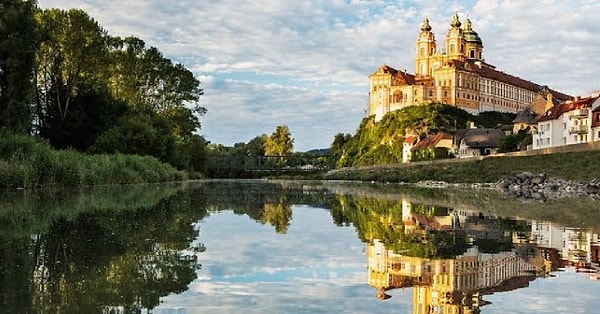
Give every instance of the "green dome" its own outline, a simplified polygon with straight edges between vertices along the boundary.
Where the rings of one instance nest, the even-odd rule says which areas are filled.
[[[471,20],[467,18],[463,32],[463,36],[465,40],[465,41],[470,42],[479,43],[477,44],[482,44],[482,41],[477,32],[473,31],[471,25]]]
[[[467,32],[463,32],[463,36],[466,42],[474,42],[480,44],[482,44],[482,41],[478,34],[474,31],[471,31]]]

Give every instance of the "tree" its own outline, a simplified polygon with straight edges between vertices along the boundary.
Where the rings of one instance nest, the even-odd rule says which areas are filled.
[[[529,129],[523,129],[525,130],[520,130],[517,134],[513,134],[503,137],[500,141],[498,145],[498,152],[504,153],[505,152],[511,152],[523,150],[526,150],[528,145],[532,143],[532,136],[529,132]]]
[[[344,151],[343,148],[345,144],[351,140],[352,136],[351,134],[347,134],[339,133],[334,136],[334,139],[332,143],[331,142],[330,151],[331,155],[335,157],[334,158],[338,159],[342,156]]]
[[[36,111],[39,134],[49,139],[51,144],[58,146],[70,146],[54,138],[53,135],[68,133],[64,128],[66,123],[72,116],[72,108],[74,99],[79,95],[87,93],[100,93],[104,91],[107,84],[107,70],[109,66],[107,39],[107,35],[100,25],[83,11],[75,9],[67,11],[55,9],[38,11],[37,16],[40,30],[41,42],[36,57]]]
[[[266,139],[265,148],[265,155],[278,156],[285,156],[290,154],[293,150],[293,144],[294,140],[291,136],[291,134],[288,127],[284,125],[276,126],[276,130]]]
[[[268,136],[264,134],[251,139],[246,145],[246,153],[251,156],[264,156],[265,154],[265,146]]]
[[[110,68],[111,74],[110,85],[111,91],[116,98],[126,101],[136,109],[143,112],[162,113],[187,105],[192,108],[192,112],[202,115],[206,112],[205,108],[197,105],[198,98],[203,94],[203,90],[199,87],[200,83],[189,70],[179,63],[174,63],[169,59],[164,57],[162,53],[155,47],[146,48],[143,40],[133,37],[122,39],[114,36],[110,41],[113,64]]]
[[[176,140],[171,131],[172,129],[170,123],[163,117],[156,115],[151,115],[138,113],[126,116],[121,119],[118,124],[101,135],[90,149],[91,152],[100,153],[116,153],[133,154],[154,156],[164,162],[171,162],[176,148]]]
[[[4,127],[19,132],[26,132],[30,130],[33,98],[33,70],[38,36],[34,14],[36,7],[36,1],[10,0],[0,0],[0,128]]]

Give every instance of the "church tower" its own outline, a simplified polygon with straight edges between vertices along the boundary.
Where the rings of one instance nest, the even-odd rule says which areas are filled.
[[[476,60],[483,61],[483,52],[482,54],[483,46],[482,41],[478,34],[472,28],[470,19],[467,18],[463,31],[463,35],[465,42],[465,50],[464,52],[467,58]]]
[[[465,53],[465,44],[463,35],[463,31],[461,28],[461,23],[459,20],[458,13],[455,14],[451,23],[451,27],[448,31],[446,37],[446,53],[450,59],[462,59]]]
[[[436,43],[434,34],[427,18],[425,18],[422,23],[421,30],[418,36],[416,43],[416,77],[424,77],[431,76],[432,72],[430,58],[436,51]]]

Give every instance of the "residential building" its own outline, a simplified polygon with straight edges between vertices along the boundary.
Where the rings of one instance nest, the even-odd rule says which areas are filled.
[[[411,150],[411,160],[427,160],[447,158],[451,157],[450,151],[452,153],[453,145],[453,138],[450,134],[444,133],[440,133],[433,135],[429,136],[422,140],[421,140],[414,145]]]
[[[407,136],[403,144],[402,159],[402,163],[407,163],[411,161],[411,157],[412,157],[411,151],[414,146],[417,142],[418,141],[418,137],[414,136]]]
[[[497,153],[500,141],[505,135],[504,131],[501,129],[474,128],[469,129],[459,129],[454,137],[454,142],[455,156],[459,158],[475,157],[480,156],[485,156]]]
[[[538,149],[554,147],[566,145],[600,141],[600,95],[597,93],[586,97],[564,101],[547,109],[537,120],[532,137],[533,149]]]

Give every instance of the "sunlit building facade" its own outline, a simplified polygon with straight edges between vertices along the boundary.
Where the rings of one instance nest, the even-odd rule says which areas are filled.
[[[570,96],[549,89],[545,87],[498,70],[493,65],[486,63],[483,54],[483,43],[477,32],[473,30],[471,22],[468,18],[464,24],[460,21],[458,14],[454,14],[446,35],[444,48],[439,47],[427,17],[423,22],[416,41],[415,74],[395,69],[387,65],[382,66],[369,76],[370,84],[368,116],[375,116],[376,121],[380,120],[386,113],[409,106],[438,102],[454,105],[473,113],[485,111],[517,112],[526,108],[540,94],[545,95],[549,92],[560,99],[566,100]]]

